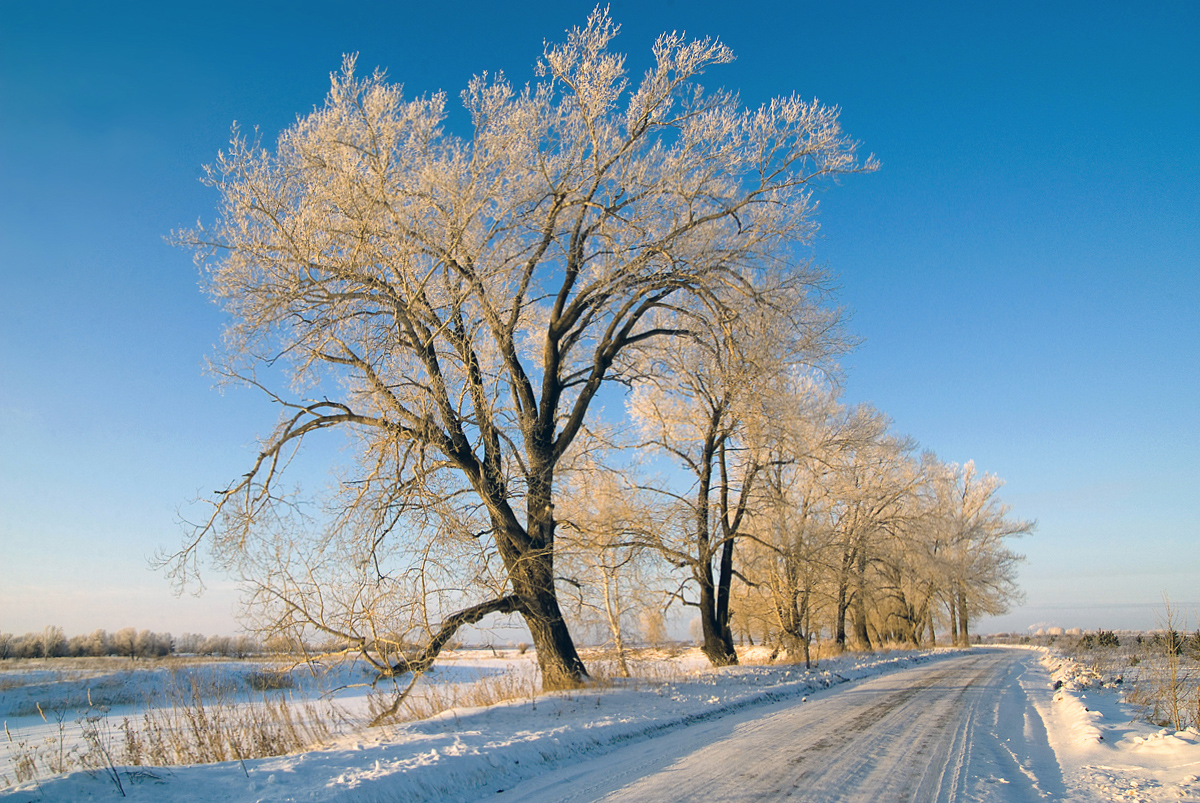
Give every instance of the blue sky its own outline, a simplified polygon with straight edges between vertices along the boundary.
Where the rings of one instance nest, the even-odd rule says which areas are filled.
[[[1018,546],[1029,556],[1020,574],[1029,602],[984,629],[1018,629],[1039,623],[1089,627],[1153,626],[1153,607],[1165,593],[1200,615],[1200,468],[1200,47],[1200,5],[1193,3],[943,3],[612,3],[634,70],[647,64],[650,43],[664,29],[719,36],[737,52],[737,63],[706,75],[706,83],[738,89],[748,105],[794,91],[841,107],[844,128],[882,161],[882,169],[823,192],[818,257],[834,271],[862,346],[846,359],[848,399],[872,402],[943,460],[975,462],[1007,480],[1004,499],[1039,528]],[[205,596],[175,599],[146,558],[179,542],[177,515],[187,502],[244,471],[256,435],[269,431],[276,413],[248,391],[215,392],[202,364],[220,333],[221,315],[201,294],[190,255],[162,242],[168,231],[214,217],[216,196],[197,179],[227,141],[231,122],[260,127],[268,139],[321,101],[344,52],[358,52],[360,68],[381,66],[412,95],[445,89],[454,97],[474,73],[501,69],[518,82],[529,79],[543,43],[584,20],[592,3],[311,3],[95,4],[5,3],[0,20],[0,630],[20,632],[58,623],[71,632],[132,626],[175,631],[233,632],[234,589],[214,575]]]

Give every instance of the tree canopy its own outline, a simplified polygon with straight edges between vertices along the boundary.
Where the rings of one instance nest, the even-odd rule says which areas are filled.
[[[530,628],[546,687],[570,686],[586,674],[557,603],[554,568],[556,483],[605,383],[630,380],[645,353],[734,319],[807,267],[801,250],[815,232],[814,182],[876,167],[839,128],[837,109],[793,95],[747,110],[732,91],[702,89],[697,76],[734,58],[721,41],[665,33],[653,45],[653,66],[635,82],[611,44],[618,28],[598,9],[561,44],[546,46],[533,83],[516,87],[502,75],[478,75],[461,94],[471,128],[461,135],[448,126],[445,93],[409,99],[380,72],[360,78],[352,56],[334,76],[325,104],[282,133],[272,149],[238,132],[207,175],[222,199],[216,224],[177,234],[177,241],[195,249],[210,293],[231,317],[215,368],[228,379],[262,387],[284,410],[253,466],[213,498],[211,515],[197,525],[174,563],[185,574],[200,544],[210,540],[219,558],[251,584],[261,614],[280,628],[315,628],[361,652],[384,670],[422,669],[456,628],[495,611],[518,612]],[[357,452],[354,470],[336,481],[316,518],[301,516],[279,479],[297,448],[308,437],[325,430],[344,431]],[[286,382],[270,370],[284,366]]]

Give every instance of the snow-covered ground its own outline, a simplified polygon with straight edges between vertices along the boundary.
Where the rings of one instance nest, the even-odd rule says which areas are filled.
[[[587,799],[587,766],[616,768],[622,757],[641,756],[646,768],[629,776],[628,783],[662,783],[648,776],[678,762],[701,762],[704,748],[754,731],[766,735],[799,708],[822,732],[775,738],[770,743],[782,751],[794,737],[798,760],[825,751],[820,768],[827,776],[841,761],[850,784],[870,777],[871,754],[847,762],[846,751],[872,751],[902,735],[926,764],[901,771],[916,794],[927,787],[928,765],[958,757],[956,765],[935,773],[947,799],[1200,800],[1200,745],[1196,733],[1170,734],[1137,722],[1116,691],[1082,687],[1076,680],[1080,668],[1041,651],[1013,649],[1004,651],[936,651],[844,656],[807,671],[797,666],[746,666],[706,671],[698,655],[676,660],[663,680],[612,681],[576,692],[532,696],[486,708],[455,708],[429,719],[338,738],[318,750],[274,758],[196,766],[117,768],[121,789],[109,773],[79,771],[0,790],[2,801],[69,801],[102,800],[189,801],[479,800],[532,798],[531,786],[565,772],[583,785],[577,799]],[[476,655],[448,663],[440,680],[450,684],[457,673],[531,669],[532,655],[496,659]],[[957,743],[970,734],[984,734],[997,745],[988,751]],[[929,704],[903,690],[908,687],[946,691]],[[872,713],[870,692],[886,695],[888,717]],[[872,736],[872,720],[886,720],[891,730]],[[932,723],[949,723],[944,749]],[[932,719],[919,717],[923,706],[942,712]],[[567,779],[552,793],[567,798]],[[954,713],[960,697],[967,715]],[[961,675],[963,692],[951,694]],[[990,702],[988,688],[1000,690]],[[1067,682],[1055,692],[1055,679]]]
[[[120,756],[121,724],[128,719],[141,731],[169,722],[188,724],[195,715],[206,716],[216,726],[216,717],[266,703],[287,703],[287,713],[301,724],[307,719],[319,720],[337,735],[359,730],[370,717],[370,696],[374,690],[382,701],[390,690],[387,686],[371,687],[372,673],[361,663],[339,663],[314,673],[301,666],[283,672],[278,665],[257,660],[181,658],[135,662],[122,658],[36,660],[0,662],[0,791],[20,775],[17,766],[23,755],[36,762],[35,777],[44,776],[51,765],[80,766],[79,756],[88,750],[83,734],[85,727],[107,731],[113,754]],[[430,673],[409,699],[415,707],[450,707],[457,694],[484,678],[501,678],[521,687],[536,688],[535,656],[479,650],[454,653]],[[155,721],[149,725],[142,718],[148,713]]]
[[[1151,725],[1140,719],[1137,708],[1124,702],[1124,683],[1113,682],[1118,678],[1097,677],[1080,663],[1049,652],[1040,652],[1041,663],[1053,685],[1062,684],[1056,691],[1036,695],[1038,709],[1046,723],[1052,747],[1082,800],[1159,801],[1200,801],[1200,733],[1193,729],[1178,732]]]

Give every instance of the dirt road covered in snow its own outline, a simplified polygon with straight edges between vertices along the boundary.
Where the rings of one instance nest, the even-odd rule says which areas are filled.
[[[968,654],[861,681],[830,694],[818,693],[802,701],[790,701],[699,724],[560,769],[493,795],[492,800],[551,801],[760,801],[792,798],[808,801],[1001,801],[1060,800],[1069,796],[1044,724],[1026,689],[1046,689],[1045,675],[1029,652],[998,650]]]

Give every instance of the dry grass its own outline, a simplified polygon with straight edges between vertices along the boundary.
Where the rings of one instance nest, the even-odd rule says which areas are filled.
[[[468,683],[418,685],[396,708],[395,713],[380,717],[395,706],[396,695],[403,691],[398,687],[391,692],[373,692],[368,699],[370,715],[368,721],[379,719],[378,724],[397,724],[428,719],[454,709],[485,707],[516,700],[536,701],[541,694],[539,681],[534,674],[511,671],[502,674],[490,675]],[[682,682],[692,675],[670,659],[681,653],[649,649],[627,651],[626,664],[630,670],[629,678],[622,674],[618,658],[612,650],[586,649],[580,652],[591,675],[584,685],[589,690],[608,688],[621,684],[639,688],[644,685],[658,685]]]
[[[400,704],[393,713],[380,717],[392,708],[399,689],[389,693],[374,690],[368,697],[369,721],[379,720],[378,724],[393,724],[428,719],[452,709],[486,707],[513,700],[535,700],[539,693],[539,683],[533,675],[513,672],[487,676],[468,683],[418,685]]]
[[[749,666],[796,665],[805,663],[805,658],[802,650],[798,650],[794,653],[782,648],[760,646],[739,647],[739,664]],[[822,661],[843,655],[846,651],[839,650],[836,644],[832,642],[812,641],[809,650],[809,661],[814,669]],[[873,653],[888,652],[892,650],[912,650],[911,645],[880,645],[870,651]]]
[[[392,707],[396,694],[372,693],[368,698],[368,719],[354,720],[330,701],[315,702],[293,694],[253,702],[237,701],[232,684],[177,675],[164,700],[160,700],[139,717],[110,719],[106,707],[93,698],[81,719],[68,723],[63,712],[42,717],[58,731],[39,740],[6,738],[15,779],[0,776],[0,787],[77,769],[99,770],[120,786],[123,767],[151,765],[164,766],[253,759],[302,751],[365,728],[365,724]],[[465,683],[419,683],[383,724],[393,724],[428,719],[455,709],[486,707],[513,700],[536,701],[541,694],[539,680],[534,672],[508,671]],[[587,689],[677,683],[692,677],[666,651],[636,650],[626,656],[632,677],[622,677],[615,653],[592,650],[585,656],[591,675]],[[251,687],[267,689],[287,687],[287,680],[265,671],[247,678]]]
[[[1168,656],[1151,654],[1140,659],[1133,680],[1129,685],[1125,697],[1126,701],[1138,707],[1146,720],[1158,726],[1182,730],[1189,728],[1200,728],[1200,661],[1188,656]]]
[[[0,677],[6,674],[36,671],[47,671],[73,676],[78,673],[111,672],[126,670],[184,666],[198,664],[235,661],[236,659],[219,656],[173,656],[132,658],[125,656],[83,656],[77,657],[23,658],[11,658],[0,661]]]
[[[63,712],[54,712],[51,719],[39,708],[43,721],[56,727],[53,735],[39,739],[16,738],[5,728],[7,749],[14,778],[0,776],[0,787],[78,769],[101,770],[120,786],[119,766],[165,766],[253,759],[301,751],[330,741],[362,726],[331,703],[281,697],[250,702],[235,700],[233,688],[213,682],[205,683],[190,678],[171,687],[166,704],[151,707],[139,718],[123,717],[119,724],[110,719],[107,708],[91,698],[83,716],[69,724]]]
[[[208,763],[283,755],[319,745],[353,729],[356,723],[332,703],[282,697],[247,703],[235,701],[227,690],[217,686],[204,687],[193,680],[188,688],[174,689],[170,707],[159,707],[147,711],[136,727],[125,720],[121,725],[122,740],[119,763],[166,765]]]
[[[671,660],[682,653],[651,649],[627,650],[626,663],[630,673],[628,677],[623,674],[618,656],[611,650],[585,650],[584,657],[590,673],[589,687],[608,687],[618,683],[632,684],[635,689],[646,683],[650,685],[681,682],[690,677],[690,673],[681,667],[678,662]]]
[[[1098,646],[1093,639],[1060,645],[1058,650],[1076,664],[1070,681],[1084,688],[1095,685],[1107,688],[1123,688],[1125,702],[1137,707],[1142,718],[1158,727],[1170,727],[1176,730],[1200,727],[1200,640],[1186,639],[1176,633],[1174,649],[1169,641],[1159,634],[1135,640],[1127,638],[1119,645]]]
[[[291,689],[295,687],[295,681],[290,672],[271,670],[257,670],[246,674],[244,678],[249,688],[259,692]]]

